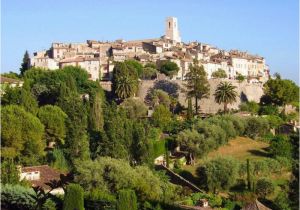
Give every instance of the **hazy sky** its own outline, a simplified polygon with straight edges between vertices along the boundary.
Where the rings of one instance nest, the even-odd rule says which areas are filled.
[[[299,56],[298,52],[299,42],[298,38],[299,32],[298,14],[299,10],[298,0],[219,0],[215,1],[205,0],[125,0],[60,0],[1,0],[1,72],[19,71],[21,61],[26,48],[31,54],[39,50],[48,49],[52,42],[84,42],[88,39],[101,40],[114,40],[120,38],[127,40],[159,37],[164,34],[164,21],[167,16],[177,16],[179,23],[179,27],[183,41],[187,42],[196,40],[202,42],[211,44],[224,49],[237,49],[264,56],[271,69],[271,73],[278,72],[284,77],[298,82]]]

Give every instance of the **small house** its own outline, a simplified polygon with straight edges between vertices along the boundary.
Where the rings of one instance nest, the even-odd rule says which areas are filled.
[[[26,180],[32,184],[32,187],[40,187],[44,189],[46,191],[50,191],[51,189],[47,184],[53,181],[60,181],[60,175],[63,174],[47,165],[39,165],[41,166],[21,167],[20,168],[20,181],[22,180]],[[51,193],[52,194],[64,194],[64,190],[60,187],[58,188],[52,189]]]

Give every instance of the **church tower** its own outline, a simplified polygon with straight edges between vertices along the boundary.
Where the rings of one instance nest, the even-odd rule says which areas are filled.
[[[178,22],[176,17],[167,17],[166,22],[166,38],[170,39],[176,42],[181,42],[181,38],[179,32],[178,26]]]

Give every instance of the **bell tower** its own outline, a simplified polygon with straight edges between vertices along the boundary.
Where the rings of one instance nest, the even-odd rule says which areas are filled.
[[[178,26],[178,22],[176,17],[167,17],[166,20],[166,38],[170,39],[176,42],[181,42],[181,38],[179,32]]]

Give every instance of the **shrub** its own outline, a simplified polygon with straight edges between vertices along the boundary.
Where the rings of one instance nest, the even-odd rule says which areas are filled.
[[[292,146],[290,142],[288,137],[283,135],[277,135],[271,140],[270,149],[270,153],[275,157],[279,156],[289,158],[293,157],[292,156]]]
[[[15,184],[19,183],[19,171],[13,161],[7,160],[2,160],[1,163],[1,184]],[[3,153],[2,154],[3,156]]]
[[[251,138],[256,139],[257,137],[265,135],[268,131],[269,129],[269,125],[267,120],[261,117],[248,117],[246,120],[246,124],[245,135]]]
[[[132,190],[120,190],[118,194],[117,209],[118,210],[137,210],[137,200],[135,192]]]
[[[197,205],[200,199],[207,199],[211,207],[220,207],[222,204],[222,197],[220,196],[209,193],[208,194],[204,193],[193,193],[191,196],[191,200],[193,201],[193,205]]]
[[[207,143],[210,149],[214,149],[218,148],[218,146],[225,144],[227,141],[227,136],[225,131],[218,125],[210,123],[206,121],[199,121],[195,126],[198,132],[204,135],[207,141]]]
[[[115,196],[101,191],[95,189],[87,193],[85,193],[84,200],[85,209],[88,210],[100,209],[101,210],[108,210],[115,209],[116,207],[116,200]]]
[[[36,205],[36,202],[34,198],[35,196],[34,190],[30,188],[26,188],[22,186],[18,185],[12,185],[8,184],[6,185],[2,185],[1,188],[1,207],[8,209],[21,210],[30,210],[35,209]]]
[[[228,189],[235,184],[238,173],[239,165],[238,167],[238,162],[231,158],[223,158],[219,157],[219,158],[214,159],[207,162],[204,165],[197,169],[197,175],[198,175],[200,179],[202,179],[206,181],[207,188],[215,193],[218,190],[222,190],[220,189],[226,190]]]
[[[43,205],[42,208],[42,210],[56,210],[56,203],[50,199],[47,199]]]
[[[224,115],[223,118],[224,119],[232,122],[235,129],[237,135],[243,135],[245,130],[246,123],[245,119],[237,116],[231,115]]]
[[[64,197],[63,210],[73,210],[75,209],[80,210],[84,210],[84,194],[83,190],[81,186],[77,184],[69,184],[67,187],[65,196]]]
[[[270,126],[270,128],[277,128],[285,122],[278,116],[276,115],[269,115],[265,117],[267,118],[265,119],[267,119]]]
[[[153,114],[152,117],[152,121],[154,125],[162,129],[163,130],[168,130],[170,126],[171,121],[172,121],[171,117],[171,113],[168,108],[167,108],[163,105],[158,105],[155,109]]]
[[[249,101],[251,102],[242,103],[240,106],[240,110],[242,111],[246,111],[251,113],[252,114],[257,114],[259,110],[260,106],[259,108],[259,104],[253,101]]]
[[[69,171],[69,166],[67,161],[62,150],[60,149],[55,148],[53,151],[48,154],[51,164],[52,167],[60,170],[65,172]]]
[[[284,169],[290,170],[292,167],[292,163],[291,159],[285,157],[281,157],[279,156],[275,158],[277,162],[278,161],[279,163],[282,171],[283,168]]]
[[[123,103],[122,103],[120,107],[122,107],[125,111],[126,114],[128,118],[132,119],[136,119],[139,118],[144,117],[147,115],[147,111],[148,109],[145,104],[141,100],[133,98],[127,98],[129,99],[125,99]]]
[[[258,112],[261,115],[279,115],[279,111],[277,106],[269,105],[264,105],[266,106],[261,106]]]
[[[157,72],[158,71],[154,68],[150,67],[144,67],[143,71],[141,75],[141,76],[142,79],[146,79],[147,80],[156,78]]]
[[[208,118],[207,120],[209,123],[217,125],[221,127],[226,133],[226,140],[227,142],[229,138],[233,138],[236,137],[237,133],[232,122],[233,121],[231,121],[219,116],[215,116],[215,117]]]
[[[275,188],[274,189],[274,184],[269,180],[265,178],[261,178],[263,179],[259,179],[256,184],[256,189],[255,191],[258,196],[262,198],[264,198],[268,195],[269,195],[273,193]]]
[[[290,205],[289,199],[287,193],[283,191],[281,191],[277,196],[274,201],[274,202],[276,205],[278,209],[283,210],[291,210]]]

